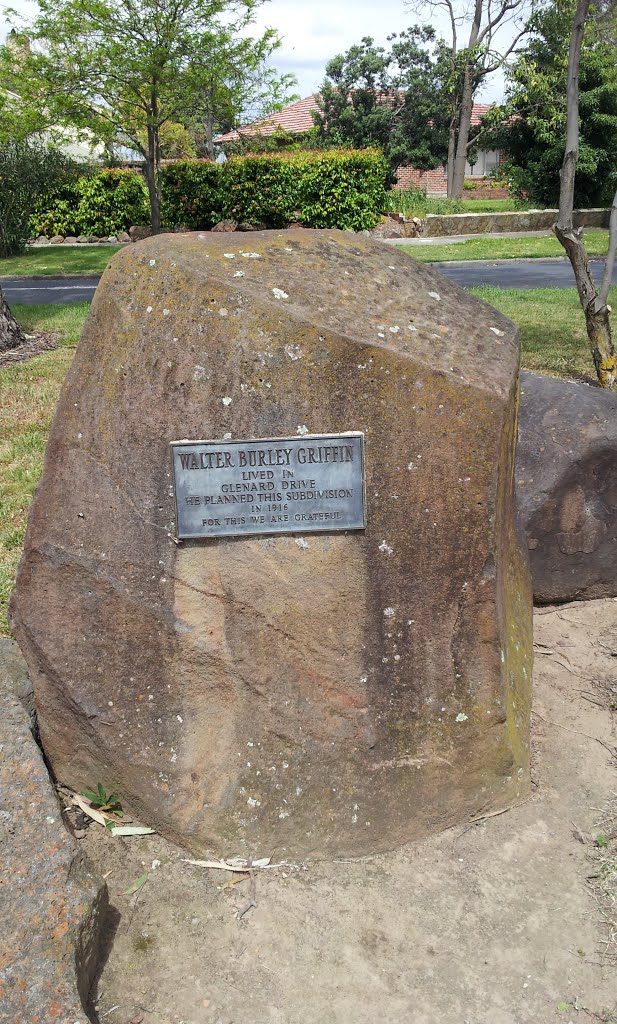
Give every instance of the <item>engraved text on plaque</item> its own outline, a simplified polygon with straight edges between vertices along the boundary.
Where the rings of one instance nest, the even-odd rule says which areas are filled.
[[[363,529],[365,524],[363,434],[356,432],[341,434],[253,440],[178,441],[171,444],[177,517],[177,535],[179,539],[204,538],[264,533],[268,534]]]

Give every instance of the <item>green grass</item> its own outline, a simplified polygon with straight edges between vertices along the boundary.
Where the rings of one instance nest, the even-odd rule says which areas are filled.
[[[444,262],[488,259],[492,260],[516,258],[542,258],[560,256],[565,257],[563,248],[553,235],[548,233],[544,236],[518,237],[514,238],[492,237],[480,237],[449,244],[403,245],[399,247],[419,262]],[[588,256],[603,256],[607,253],[608,231],[590,229],[584,233]]]
[[[420,190],[414,189],[404,190],[391,189],[388,194],[388,208],[393,211],[402,213],[408,218],[416,216],[422,218],[428,214],[447,215],[464,213],[513,212],[531,208],[531,204],[525,203],[518,203],[514,198],[502,199],[488,199],[464,198],[460,200],[450,199],[443,197],[430,197]]]
[[[88,302],[62,305],[12,306],[17,318],[27,331],[52,330],[59,333],[59,347],[27,361],[0,369],[0,634],[7,634],[6,609],[22,548],[29,506],[42,470],[44,451],[61,385],[73,357],[73,351],[89,309]],[[474,293],[500,310],[520,326],[522,337],[522,363],[525,368],[560,377],[574,376],[592,379],[594,373],[581,310],[575,289],[504,290],[493,288],[477,288]],[[617,288],[613,288],[609,302],[617,309]]]
[[[469,213],[502,212],[518,212],[533,208],[533,204],[529,203],[520,203],[511,198],[505,199],[471,199],[463,198],[462,203],[463,208],[462,212]]]
[[[470,289],[473,293],[498,309],[520,327],[522,344],[522,364],[525,369],[558,377],[576,377],[595,381],[595,373],[585,327],[584,318],[575,289],[546,289],[508,290],[491,287]],[[617,308],[617,287],[612,287],[608,303]]]
[[[58,335],[58,347],[22,363],[0,368],[0,635],[9,633],[6,618],[7,606],[22,548],[29,507],[42,470],[45,447],[61,386],[73,357],[73,353],[89,310],[89,303],[83,302],[64,305],[12,306],[12,311],[26,331],[55,331]]]
[[[0,275],[52,276],[62,274],[87,274],[103,272],[112,255],[122,246],[109,245],[93,246],[76,245],[72,246],[63,245],[55,247],[43,246],[29,247],[23,255],[0,259]]]
[[[79,340],[85,321],[90,309],[90,303],[86,301],[81,302],[31,305],[11,304],[11,309],[19,323],[24,329],[27,334],[36,331],[51,331],[58,334],[57,342],[59,347],[75,347]]]

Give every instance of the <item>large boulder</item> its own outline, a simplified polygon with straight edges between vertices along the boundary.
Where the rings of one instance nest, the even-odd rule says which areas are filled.
[[[88,1024],[85,1009],[98,962],[98,951],[108,900],[106,886],[80,854],[77,844],[64,827],[61,809],[41,753],[31,731],[28,704],[28,678],[23,660],[11,642],[0,637],[0,847],[2,854],[0,869],[0,890],[2,894],[2,946],[0,950],[0,1021],[28,1024]]]
[[[617,394],[602,389],[522,372],[521,387],[519,441],[516,462],[516,480],[522,519],[527,536],[532,570],[534,599],[539,603],[544,603],[617,596]]]
[[[257,856],[357,855],[387,848],[514,801],[528,791],[531,599],[526,551],[516,532],[512,489],[519,350],[517,331],[504,317],[424,265],[350,232],[289,231],[154,237],[116,255],[100,280],[90,316],[62,393],[31,518],[11,611],[13,628],[32,671],[42,740],[57,777],[74,788],[100,783],[119,792],[126,807],[169,837],[196,851]],[[169,442],[181,439],[280,438],[363,431],[366,450],[366,527],[359,531],[249,536],[177,542]]]

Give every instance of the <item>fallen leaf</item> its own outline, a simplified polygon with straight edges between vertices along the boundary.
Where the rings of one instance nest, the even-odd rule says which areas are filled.
[[[148,879],[148,873],[144,872],[134,883],[132,883],[129,887],[122,895],[131,895],[138,891],[145,884]]]
[[[211,860],[207,861],[203,860],[183,859],[183,862],[196,866],[244,873],[248,870],[269,867],[276,867],[280,865],[270,865],[271,858],[263,858],[249,862],[236,857],[228,861],[220,860]]]
[[[106,815],[92,807],[90,805],[86,799],[76,794],[74,794],[72,798],[73,803],[79,807],[86,815],[102,825],[105,826],[108,819]]]
[[[142,826],[126,826],[117,826],[113,827],[109,830],[113,836],[132,836],[154,834],[155,830],[151,828]]]
[[[221,887],[222,890],[232,887],[250,878],[250,874],[244,874],[232,878],[223,883]]]

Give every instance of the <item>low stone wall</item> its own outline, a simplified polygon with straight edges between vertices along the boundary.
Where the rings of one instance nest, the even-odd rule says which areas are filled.
[[[472,234],[503,233],[527,231],[550,230],[557,219],[558,210],[547,209],[510,212],[506,213],[491,213],[439,215],[428,214],[423,220],[421,230],[416,233],[424,237],[435,237]],[[610,213],[609,209],[574,210],[574,221],[575,227],[583,226],[587,227],[608,228]],[[406,237],[413,237],[416,232],[411,231]]]

